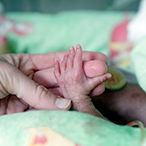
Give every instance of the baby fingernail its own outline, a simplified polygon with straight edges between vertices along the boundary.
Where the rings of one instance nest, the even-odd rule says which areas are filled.
[[[73,50],[73,46],[70,46],[69,49],[70,51]]]
[[[76,48],[80,48],[80,46],[81,45],[77,44]]]
[[[113,76],[112,75],[108,73],[107,75],[107,79],[109,79]]]
[[[71,100],[62,98],[57,98],[55,104],[58,108],[63,109],[64,109],[68,108],[71,104]]]

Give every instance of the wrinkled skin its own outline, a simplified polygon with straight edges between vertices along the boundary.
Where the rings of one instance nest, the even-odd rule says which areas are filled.
[[[22,112],[28,109],[30,105],[36,109],[51,110],[69,110],[71,106],[71,100],[60,97],[58,97],[59,93],[61,95],[59,87],[54,76],[53,70],[55,60],[61,61],[66,53],[67,52],[55,52],[57,53],[41,54],[37,55],[21,54],[8,54],[0,56],[0,115],[14,113],[18,112]],[[97,76],[106,72],[106,68],[107,58],[106,56],[100,53],[90,52],[84,52],[82,59],[84,61],[83,65],[83,69],[87,77],[93,77]],[[104,91],[104,87],[102,83],[97,85],[95,89],[91,94],[100,94]]]
[[[70,47],[69,50],[69,54],[66,54],[63,60],[60,64],[57,60],[54,69],[54,73],[57,81],[61,89],[63,96],[68,99],[71,99],[73,104],[73,109],[77,110],[78,111],[83,112],[97,116],[103,117],[99,112],[93,105],[91,101],[91,99],[89,95],[91,90],[111,77],[111,74],[107,73],[105,73],[102,75],[96,77],[88,78],[85,74],[82,67],[82,49],[80,45],[77,45],[76,50],[77,51],[75,51],[74,47]]]
[[[63,95],[57,83],[56,79],[54,75],[54,70],[55,60],[62,61],[64,56],[67,52],[55,52],[57,53],[42,54],[38,55],[20,54],[12,54],[0,55],[0,115],[13,113],[22,112],[28,109],[30,105],[36,109],[53,110],[69,110],[71,106],[71,100],[66,98],[62,105],[58,107],[55,103],[58,98],[57,94],[62,96]],[[107,90],[104,93],[104,89],[103,82],[94,88],[89,94],[95,107],[106,117],[110,120],[118,124],[126,124],[134,120],[139,120],[143,122],[146,127],[146,120],[145,116],[146,106],[146,95],[144,91],[140,88],[138,84],[132,84],[128,83],[122,90],[112,92]],[[82,61],[83,59],[83,70],[87,78],[97,77],[103,75],[106,71],[107,57],[101,53],[89,52],[83,52]],[[82,111],[87,113],[94,114],[94,112],[89,112],[93,110],[88,109],[85,104],[81,109]],[[90,106],[91,101],[89,101],[87,106]],[[48,92],[49,89],[52,93]]]

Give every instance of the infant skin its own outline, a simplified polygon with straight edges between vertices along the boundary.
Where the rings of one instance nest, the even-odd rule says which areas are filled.
[[[110,78],[111,78],[111,74],[107,73],[94,77],[90,77],[90,78],[86,76],[84,71],[83,68],[82,53],[82,49],[80,45],[77,45],[76,50],[71,46],[69,49],[69,53],[65,55],[63,60],[60,63],[57,59],[56,61],[54,69],[54,73],[59,86],[60,87],[64,98],[67,98],[72,100],[73,109],[78,111],[94,115],[100,117],[104,118],[100,112],[95,108],[91,101],[91,99],[89,95],[91,91],[92,90],[97,86],[105,81]]]

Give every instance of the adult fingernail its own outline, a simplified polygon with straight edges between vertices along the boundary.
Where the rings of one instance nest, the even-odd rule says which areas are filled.
[[[57,98],[55,104],[58,108],[63,109],[65,109],[71,106],[71,100],[62,98]]]

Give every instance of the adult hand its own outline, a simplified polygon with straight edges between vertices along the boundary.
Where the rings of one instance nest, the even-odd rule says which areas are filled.
[[[21,54],[11,54],[1,55],[0,58],[0,77],[1,81],[0,86],[0,115],[4,114],[8,114],[18,112],[22,112],[27,109],[29,104],[30,105],[36,109],[49,110],[66,110],[70,109],[71,104],[69,98],[68,100],[63,98],[61,98],[48,91],[47,88],[51,88],[49,84],[56,84],[56,81],[54,81],[54,76],[53,69],[55,62],[56,59],[61,61],[63,59],[64,55],[67,52],[57,52],[55,53],[41,54],[37,55]],[[107,57],[101,53],[89,52],[83,52],[83,56],[82,60],[85,61],[84,69],[85,69],[88,76],[93,76],[97,75],[96,62],[97,61],[99,60],[105,63],[102,64],[107,64]],[[98,73],[106,72],[105,71],[105,66],[102,71],[102,68],[101,70],[102,72],[98,71]],[[103,91],[103,86],[97,90],[101,89],[102,93]],[[51,74],[49,74],[48,70],[52,70]],[[57,94],[56,90],[52,91]],[[46,86],[46,83],[50,83],[48,84]],[[96,70],[95,72],[93,71]]]
[[[21,112],[28,108],[28,104],[37,109],[46,110],[66,110],[70,109],[71,103],[70,99],[65,99],[58,96],[50,92],[43,86],[38,84],[32,80],[35,71],[42,70],[43,70],[45,63],[45,68],[49,67],[50,65],[44,62],[46,58],[41,57],[43,56],[42,55],[38,55],[18,54],[8,54],[4,55],[1,55],[0,58],[0,110],[0,115],[13,113],[20,112]],[[37,60],[36,57],[42,59]],[[48,53],[48,57],[50,56]]]

